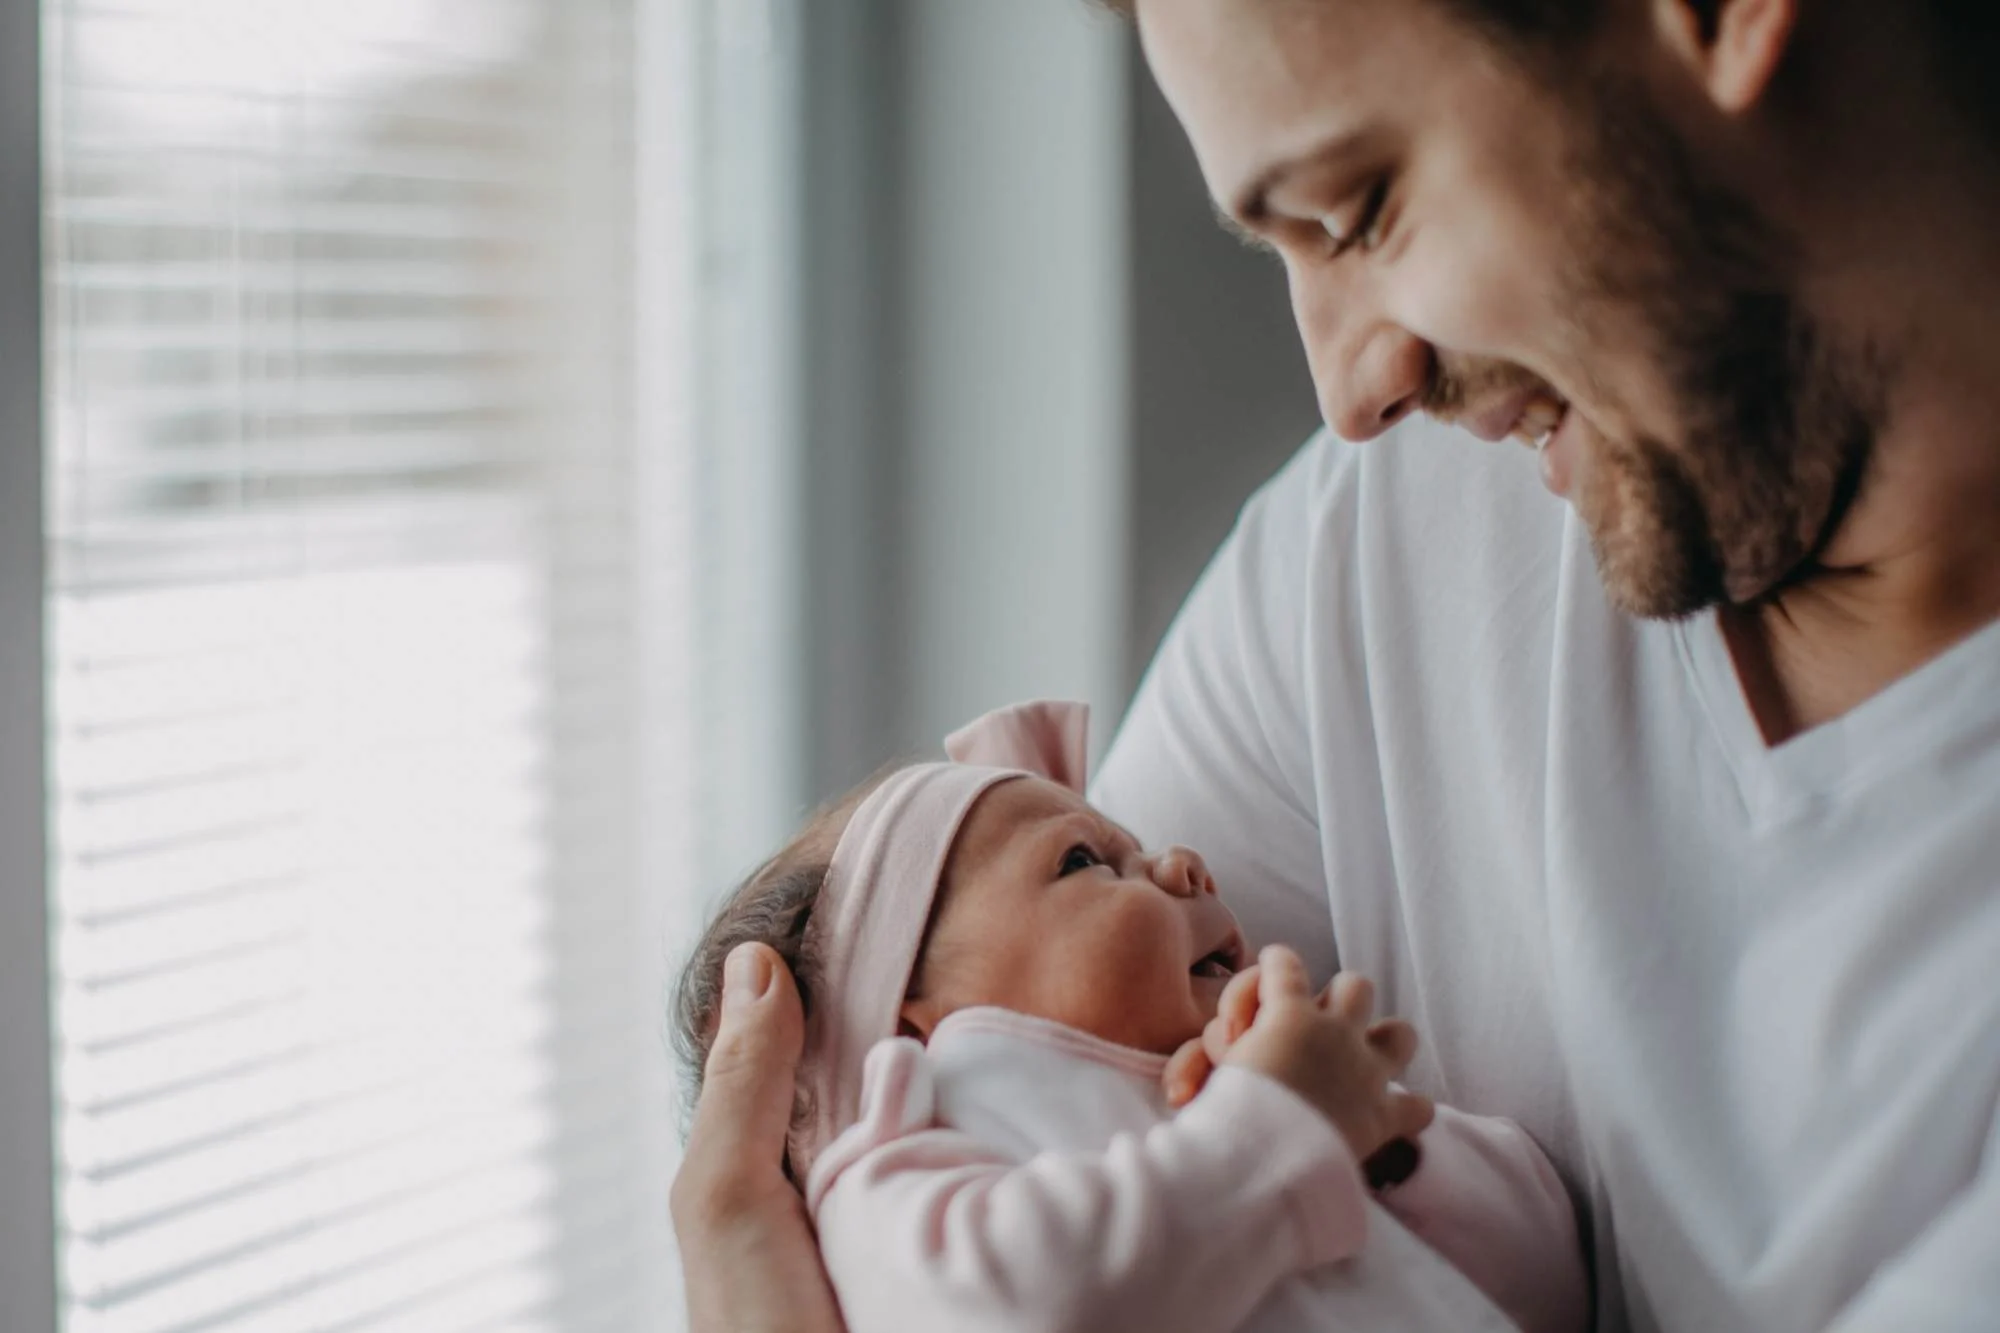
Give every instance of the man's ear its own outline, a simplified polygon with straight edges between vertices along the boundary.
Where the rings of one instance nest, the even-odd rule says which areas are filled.
[[[1716,105],[1726,113],[1739,114],[1752,108],[1768,90],[1790,45],[1798,14],[1798,0],[1714,0],[1713,5],[1702,5],[1693,0],[1655,0],[1655,12],[1669,43],[1690,68]]]

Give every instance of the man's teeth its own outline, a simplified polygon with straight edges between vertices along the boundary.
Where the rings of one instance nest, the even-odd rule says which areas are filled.
[[[1545,399],[1536,399],[1524,412],[1512,433],[1517,438],[1539,450],[1544,447],[1560,425],[1567,410],[1567,405]]]

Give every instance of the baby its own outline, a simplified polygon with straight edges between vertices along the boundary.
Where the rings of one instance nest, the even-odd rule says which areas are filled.
[[[833,806],[740,888],[703,939],[680,985],[678,1038],[697,1080],[716,1024],[724,957],[747,940],[775,947],[797,975],[808,1021],[787,1169],[801,1185],[850,1333],[920,1330],[1272,1330],[1507,1327],[1562,1333],[1587,1327],[1589,1299],[1570,1200],[1545,1157],[1517,1126],[1433,1107],[1392,1084],[1414,1052],[1416,1035],[1402,1022],[1372,1023],[1368,983],[1346,974],[1315,995],[1296,954],[1267,948],[1254,965],[1199,856],[1181,847],[1150,854],[1082,799],[1087,716],[1081,705],[1029,704],[990,714],[946,742],[951,761],[901,768]],[[1418,1294],[1378,1279],[1412,1263],[1444,1274]],[[1457,1268],[1443,1269],[1420,1254],[1426,1244]]]

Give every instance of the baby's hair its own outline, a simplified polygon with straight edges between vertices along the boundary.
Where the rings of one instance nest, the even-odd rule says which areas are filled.
[[[773,949],[790,969],[806,1013],[810,1016],[822,983],[821,962],[806,945],[806,929],[820,897],[836,845],[858,806],[886,779],[905,765],[896,763],[816,811],[787,845],[761,865],[727,897],[705,930],[679,980],[673,1002],[673,1045],[684,1067],[690,1108],[699,1097],[706,1065],[719,1022],[725,960],[733,950],[746,943],[762,943]],[[794,1107],[794,1124],[811,1109],[802,1100]]]

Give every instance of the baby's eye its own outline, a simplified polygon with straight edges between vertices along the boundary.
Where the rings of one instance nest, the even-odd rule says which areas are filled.
[[[1065,877],[1097,867],[1105,863],[1088,845],[1079,844],[1072,847],[1064,854],[1058,877]]]

